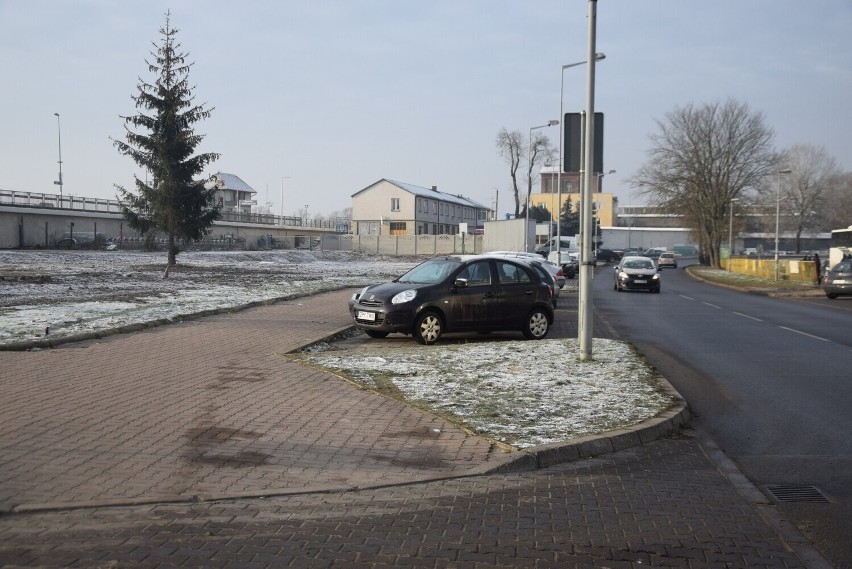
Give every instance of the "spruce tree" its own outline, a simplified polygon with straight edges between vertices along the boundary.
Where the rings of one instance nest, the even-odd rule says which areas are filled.
[[[188,80],[191,63],[186,62],[188,55],[175,40],[178,30],[170,26],[170,12],[166,12],[165,26],[160,29],[161,41],[151,53],[153,60],[146,60],[149,72],[156,76],[152,84],[139,78],[138,95],[132,96],[138,114],[123,117],[126,142],[114,139],[113,143],[120,153],[130,156],[138,165],[149,172],[152,181],[143,180],[134,175],[136,193],[116,185],[123,213],[130,226],[148,237],[160,233],[166,235],[168,250],[168,262],[163,277],[168,277],[170,267],[176,264],[179,240],[197,240],[208,234],[214,221],[221,216],[215,198],[216,189],[205,187],[205,181],[195,179],[207,165],[220,157],[215,153],[192,154],[204,137],[194,132],[192,125],[209,117],[212,110],[196,104],[193,89]]]

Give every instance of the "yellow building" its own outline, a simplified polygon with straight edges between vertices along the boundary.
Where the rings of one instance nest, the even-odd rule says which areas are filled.
[[[532,194],[530,198],[531,206],[545,206],[556,219],[564,204],[570,199],[573,212],[579,210],[581,197],[580,190],[580,174],[576,172],[561,173],[562,199],[562,204],[558,204],[557,182],[560,178],[557,167],[546,167],[541,169],[540,174],[541,181],[539,194]],[[618,200],[613,194],[600,192],[603,174],[593,176],[592,198],[595,213],[599,220],[601,226],[611,227],[616,225]]]

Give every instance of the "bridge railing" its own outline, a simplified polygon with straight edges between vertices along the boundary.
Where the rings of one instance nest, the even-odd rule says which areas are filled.
[[[118,200],[51,194],[0,189],[0,205],[36,208],[45,208],[95,212],[122,213],[122,203]],[[220,214],[223,221],[277,226],[313,228],[318,229],[327,229],[342,233],[348,232],[349,224],[341,224],[339,220],[310,219],[294,216],[281,216],[269,214],[246,212],[225,211]]]

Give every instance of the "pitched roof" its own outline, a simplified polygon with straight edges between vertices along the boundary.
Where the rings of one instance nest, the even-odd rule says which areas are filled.
[[[469,198],[458,195],[449,194],[435,190],[436,189],[422,187],[407,183],[386,179],[384,178],[359,191],[352,195],[353,197],[384,181],[396,186],[405,191],[420,197],[430,198],[465,206],[481,209],[487,209],[487,207]]]
[[[219,172],[211,176],[217,179],[217,187],[220,189],[237,190],[235,191],[249,192],[253,194],[258,193],[238,176],[227,173]]]

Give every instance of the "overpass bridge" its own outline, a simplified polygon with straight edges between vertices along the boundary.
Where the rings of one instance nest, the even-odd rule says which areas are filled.
[[[121,203],[115,200],[4,190],[0,190],[0,249],[27,248],[55,248],[74,245],[95,247],[104,245],[108,242],[141,243],[144,237],[129,227],[121,212]],[[298,248],[303,240],[307,247],[313,239],[329,233],[340,234],[348,233],[350,227],[326,221],[310,222],[299,217],[279,216],[268,214],[225,212],[213,225],[207,240],[227,246],[238,243],[247,249],[268,249],[279,243],[288,248]]]

